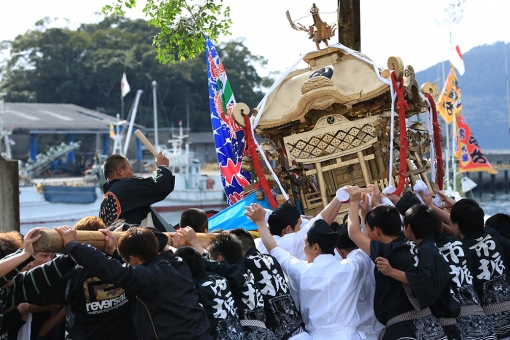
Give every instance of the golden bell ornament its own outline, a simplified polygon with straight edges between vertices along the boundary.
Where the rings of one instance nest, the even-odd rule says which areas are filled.
[[[242,158],[242,162],[241,167],[243,171],[250,172],[253,170],[253,165],[251,157],[247,156],[245,156]]]
[[[428,130],[424,125],[422,122],[419,121],[414,123],[408,128],[418,131],[428,131]]]
[[[260,201],[264,200],[264,198],[265,196],[263,191],[262,190],[258,190],[256,193],[256,199]]]

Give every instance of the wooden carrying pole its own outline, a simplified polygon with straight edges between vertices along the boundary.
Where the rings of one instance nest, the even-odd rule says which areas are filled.
[[[40,233],[42,235],[40,239],[34,243],[34,251],[65,253],[63,242],[60,234],[54,230],[40,230],[33,234],[36,236]],[[104,240],[105,236],[102,232],[96,231],[77,231],[77,237],[76,241],[81,244],[86,243],[91,245],[99,250],[104,251],[105,244]],[[206,248],[211,238],[220,234],[211,233],[209,234],[197,233],[197,238],[202,247]],[[117,241],[118,241],[125,232],[112,232]],[[164,232],[168,237],[168,244],[171,245],[173,232]],[[181,234],[181,245],[188,245]]]
[[[138,128],[134,133],[138,138],[152,154],[157,158],[158,152],[154,146],[150,142],[143,134]]]

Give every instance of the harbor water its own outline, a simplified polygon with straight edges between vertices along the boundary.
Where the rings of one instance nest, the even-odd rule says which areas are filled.
[[[478,194],[474,193],[474,197],[470,194],[467,195],[468,198],[472,198],[476,200],[480,205],[483,209],[486,216],[491,216],[497,213],[501,213],[510,214],[510,194],[499,193],[497,192],[494,194],[484,193]]]
[[[466,194],[468,198],[473,198],[480,204],[484,211],[486,216],[490,216],[499,213],[503,213],[510,214],[510,195],[503,192],[497,192],[494,194],[477,192],[472,195],[471,193]],[[177,225],[182,211],[161,213],[160,214],[170,225]],[[60,226],[59,224],[51,223],[44,223],[40,224],[30,224],[22,225],[20,232],[23,234],[27,233],[30,229],[37,227],[42,227],[51,229],[55,226]],[[60,225],[73,225],[78,221],[70,221],[63,224]]]

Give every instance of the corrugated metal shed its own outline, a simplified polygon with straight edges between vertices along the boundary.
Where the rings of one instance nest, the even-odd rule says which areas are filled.
[[[110,124],[116,124],[116,117],[88,109],[72,104],[52,104],[30,103],[4,103],[4,109],[1,116],[4,128],[12,127],[14,132],[26,132],[40,134],[79,133],[109,133]],[[135,125],[137,129],[143,126]]]

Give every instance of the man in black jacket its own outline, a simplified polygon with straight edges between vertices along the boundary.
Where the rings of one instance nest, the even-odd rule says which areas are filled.
[[[108,181],[103,186],[104,195],[101,203],[99,215],[107,226],[122,218],[127,223],[138,225],[146,218],[150,211],[150,205],[165,199],[174,190],[175,178],[168,168],[169,164],[169,160],[160,152],[156,158],[157,174],[155,178],[151,177],[143,178],[134,176],[131,165],[125,156],[118,154],[113,154],[106,159],[103,165],[104,174]],[[161,222],[152,214],[152,219],[156,228],[162,231],[166,231]]]
[[[118,285],[100,279],[78,264],[73,270],[66,275],[56,284],[52,285],[47,294],[41,295],[35,303],[41,305],[50,305],[54,304],[67,305],[74,316],[74,320],[70,326],[70,337],[74,340],[84,340],[88,339],[101,340],[121,339],[126,340],[133,340],[137,339],[132,319],[126,316],[130,312],[132,300],[128,298],[124,289]],[[75,230],[84,230],[95,231],[106,228],[102,220],[96,216],[89,216],[81,219],[74,227]],[[107,254],[110,249],[106,249]]]
[[[105,282],[109,282],[124,288],[128,297],[132,301],[131,313],[138,338],[146,340],[154,339],[191,340],[211,340],[209,333],[209,323],[204,310],[199,304],[197,292],[194,288],[190,270],[186,263],[169,251],[158,254],[158,244],[155,236],[149,229],[141,227],[131,228],[119,239],[117,246],[119,253],[130,266],[124,266],[118,261],[106,255],[89,245],[76,243],[76,231],[69,227],[65,226],[55,228],[62,236],[66,251],[72,254],[77,262],[87,270]],[[106,232],[105,242],[108,248],[117,241],[111,232]]]
[[[181,247],[174,253],[187,263],[191,271],[196,289],[197,289],[199,297],[199,301],[205,310],[211,325],[210,335],[216,340],[239,340],[244,338],[244,333],[239,319],[237,307],[235,305],[232,293],[227,280],[220,276],[211,273],[207,273],[204,267],[204,261],[201,255],[193,248],[188,246],[186,247]]]

